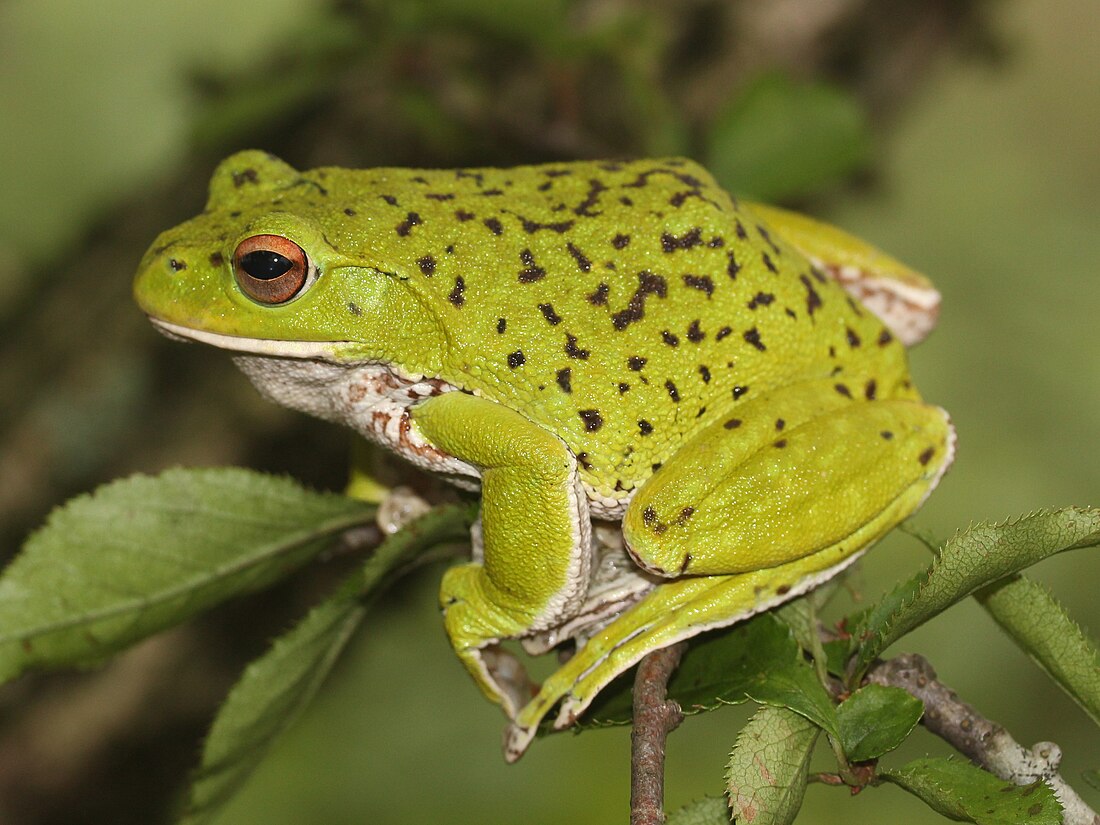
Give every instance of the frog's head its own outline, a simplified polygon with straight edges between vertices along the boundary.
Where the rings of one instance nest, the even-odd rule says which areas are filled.
[[[409,368],[430,369],[432,342],[439,337],[432,320],[400,277],[362,258],[362,246],[344,243],[353,253],[341,252],[339,246],[356,230],[342,212],[335,220],[327,186],[342,184],[326,181],[323,171],[303,174],[267,153],[250,150],[234,154],[219,165],[211,180],[209,198],[202,214],[160,235],[144,256],[133,289],[138,304],[161,330],[172,336],[200,341],[238,352],[297,358],[318,358],[338,362],[384,360],[408,363]],[[418,356],[406,354],[408,341],[416,341]]]

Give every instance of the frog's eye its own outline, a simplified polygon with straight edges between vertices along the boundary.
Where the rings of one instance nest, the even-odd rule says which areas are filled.
[[[297,295],[315,277],[315,271],[306,254],[297,244],[284,237],[264,234],[247,238],[238,245],[233,255],[233,268],[236,281],[247,296],[260,303],[272,305],[284,303]]]

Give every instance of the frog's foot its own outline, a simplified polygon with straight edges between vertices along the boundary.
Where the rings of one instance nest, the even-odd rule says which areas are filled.
[[[471,563],[448,569],[442,583],[440,597],[446,631],[457,655],[488,699],[500,705],[509,719],[515,719],[517,712],[538,692],[538,685],[531,681],[519,660],[500,646],[501,640],[523,635],[530,628],[531,620],[520,613],[503,608],[500,601],[488,598],[484,592],[488,583],[481,564]]]
[[[643,600],[594,637],[543,684],[537,696],[523,708],[504,734],[504,754],[507,761],[514,762],[526,751],[544,717],[561,702],[552,726],[558,730],[571,726],[607,684],[651,652],[707,631],[729,626],[795,597],[824,582],[860,556],[838,547],[775,568],[723,576],[691,577],[673,580],[649,593]]]

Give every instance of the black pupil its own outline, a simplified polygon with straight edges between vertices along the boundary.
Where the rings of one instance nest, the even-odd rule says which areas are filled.
[[[240,267],[251,277],[261,280],[272,280],[285,274],[293,268],[293,262],[286,257],[270,250],[257,250],[248,253],[241,258],[239,262]]]

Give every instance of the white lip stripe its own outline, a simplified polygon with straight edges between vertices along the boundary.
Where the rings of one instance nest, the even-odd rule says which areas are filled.
[[[225,335],[188,328],[150,317],[150,321],[160,330],[170,336],[186,339],[241,353],[305,359],[315,358],[334,359],[338,347],[349,342],[336,342],[286,341]]]

